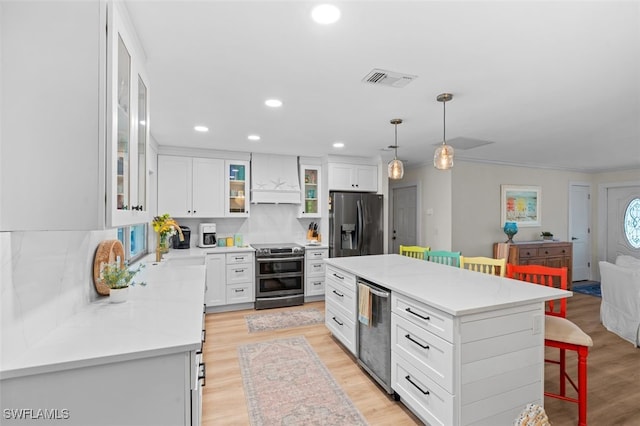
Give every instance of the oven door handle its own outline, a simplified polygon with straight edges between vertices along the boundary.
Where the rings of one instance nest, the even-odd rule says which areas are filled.
[[[291,261],[304,260],[304,257],[273,257],[269,258],[256,258],[257,263],[265,263],[267,262],[271,263],[281,261]]]

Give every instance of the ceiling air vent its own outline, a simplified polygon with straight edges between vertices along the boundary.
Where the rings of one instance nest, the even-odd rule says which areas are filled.
[[[416,75],[403,74],[379,69],[374,69],[366,75],[362,80],[363,82],[378,85],[400,88],[405,86],[416,78]]]

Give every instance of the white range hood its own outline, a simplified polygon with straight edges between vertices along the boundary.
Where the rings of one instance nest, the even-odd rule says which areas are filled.
[[[297,156],[291,156],[264,154],[253,153],[251,161],[251,172],[252,176],[251,181],[251,203],[288,204],[301,204]]]

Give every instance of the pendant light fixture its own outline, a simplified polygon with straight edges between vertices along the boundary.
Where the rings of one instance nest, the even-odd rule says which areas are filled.
[[[447,170],[453,167],[454,150],[452,146],[446,144],[446,102],[450,101],[453,97],[453,95],[449,93],[443,93],[437,96],[437,101],[443,103],[443,140],[442,145],[435,150],[434,157],[434,167],[441,170]]]
[[[397,125],[402,123],[404,121],[401,119],[391,119],[389,122],[395,126],[395,144],[389,148],[394,148],[395,152],[393,160],[388,163],[388,177],[395,180],[402,179],[404,174],[404,169],[402,161],[397,159],[397,150],[398,146],[397,139]]]

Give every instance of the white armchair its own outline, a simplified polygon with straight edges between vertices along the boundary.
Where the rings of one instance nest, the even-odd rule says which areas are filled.
[[[601,280],[601,288],[602,298],[600,315],[601,321],[605,328],[640,348],[640,259],[620,255],[616,260],[616,265],[603,261],[599,261]]]

